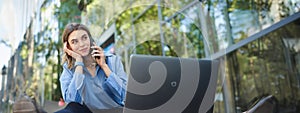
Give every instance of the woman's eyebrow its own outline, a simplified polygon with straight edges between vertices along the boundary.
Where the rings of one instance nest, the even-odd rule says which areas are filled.
[[[87,36],[87,34],[83,34],[81,37],[81,38]]]
[[[79,39],[71,39],[71,41],[77,41]]]

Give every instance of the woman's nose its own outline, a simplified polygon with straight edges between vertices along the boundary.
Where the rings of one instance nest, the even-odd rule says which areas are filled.
[[[84,42],[83,41],[79,41],[79,46],[84,46]]]

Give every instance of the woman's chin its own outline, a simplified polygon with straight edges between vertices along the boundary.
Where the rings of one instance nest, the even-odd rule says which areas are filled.
[[[90,54],[88,53],[85,53],[81,54],[81,56],[86,57]]]

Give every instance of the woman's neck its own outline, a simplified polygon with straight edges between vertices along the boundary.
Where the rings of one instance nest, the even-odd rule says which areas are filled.
[[[83,59],[83,63],[87,66],[92,64],[95,63],[95,62],[91,55],[86,55],[88,56],[84,56]]]

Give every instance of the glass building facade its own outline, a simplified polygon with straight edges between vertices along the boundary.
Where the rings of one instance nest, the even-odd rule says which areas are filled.
[[[114,42],[109,41],[114,44],[114,53],[122,56],[126,71],[129,71],[129,58],[131,54],[139,54],[169,56],[188,58],[200,58],[216,59],[222,61],[218,78],[218,85],[214,108],[214,113],[239,113],[255,109],[268,96],[272,95],[271,101],[267,101],[271,107],[268,107],[269,111],[273,111],[279,113],[300,113],[300,43],[298,30],[300,27],[300,1],[295,0],[275,1],[243,1],[233,0],[223,1],[211,0],[207,1],[191,0],[182,0],[178,1],[168,0],[154,0],[146,2],[136,1],[131,1],[128,5],[128,9],[121,12],[113,23],[114,31],[111,35],[106,36],[114,38]]]

